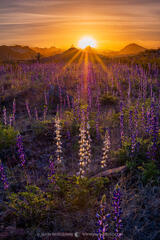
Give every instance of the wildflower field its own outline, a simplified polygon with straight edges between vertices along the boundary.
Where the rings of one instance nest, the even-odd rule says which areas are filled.
[[[0,65],[0,198],[0,239],[89,239],[156,240],[160,239],[160,104],[160,65],[152,58],[148,58],[147,63],[141,64],[137,56],[137,62],[132,62],[128,57],[124,61],[112,59],[102,63],[101,59],[94,62],[91,55],[88,59],[87,52],[84,61],[66,63],[36,62],[7,63]]]

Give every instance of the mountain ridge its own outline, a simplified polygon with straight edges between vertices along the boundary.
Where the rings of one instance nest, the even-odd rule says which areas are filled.
[[[147,49],[137,44],[133,43],[127,45],[119,51],[119,54],[126,55],[133,54],[137,54],[146,50],[147,50]]]
[[[56,60],[54,61],[67,60],[70,58],[74,57],[75,54],[81,53],[85,51],[89,54],[95,53],[96,54],[102,55],[108,57],[125,56],[130,55],[134,55],[138,54],[147,50],[147,49],[137,44],[133,43],[127,45],[119,51],[114,51],[108,50],[107,52],[104,50],[100,50],[93,48],[89,46],[84,49],[84,50],[77,48],[72,45],[69,49],[65,50],[58,48],[54,47],[54,46],[47,48],[33,47],[18,45],[9,46],[5,45],[0,46],[0,61],[11,61],[36,60],[38,52],[39,53],[40,53],[42,59],[46,59],[47,61],[52,60],[50,61]]]

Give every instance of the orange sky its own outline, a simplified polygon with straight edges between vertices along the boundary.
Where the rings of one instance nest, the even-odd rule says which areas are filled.
[[[126,44],[134,42],[143,45],[144,47],[153,48],[160,47],[160,0],[100,0],[21,0],[0,0],[0,45],[5,44],[9,45],[16,44],[45,47],[54,46],[62,48],[68,48],[73,43],[76,47],[79,39],[86,35],[94,38],[97,42],[97,47],[101,49],[107,49],[118,50],[126,45]]]

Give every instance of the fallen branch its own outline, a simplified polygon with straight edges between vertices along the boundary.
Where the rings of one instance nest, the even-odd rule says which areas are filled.
[[[97,174],[93,176],[90,177],[104,177],[102,176],[106,177],[104,176],[114,175],[124,172],[127,168],[125,165],[123,166],[111,169],[106,170]]]

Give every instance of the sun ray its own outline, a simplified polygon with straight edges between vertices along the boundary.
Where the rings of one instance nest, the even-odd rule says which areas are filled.
[[[65,64],[62,70],[65,70],[77,57],[78,59],[79,54],[80,56],[81,50],[78,50],[76,54]]]
[[[85,52],[83,51],[82,50],[81,55],[78,61],[77,67],[79,67],[82,63],[84,59],[84,56]]]
[[[86,50],[84,58],[84,72],[83,87],[83,95],[86,102],[87,100],[87,94],[88,80],[88,53]]]

